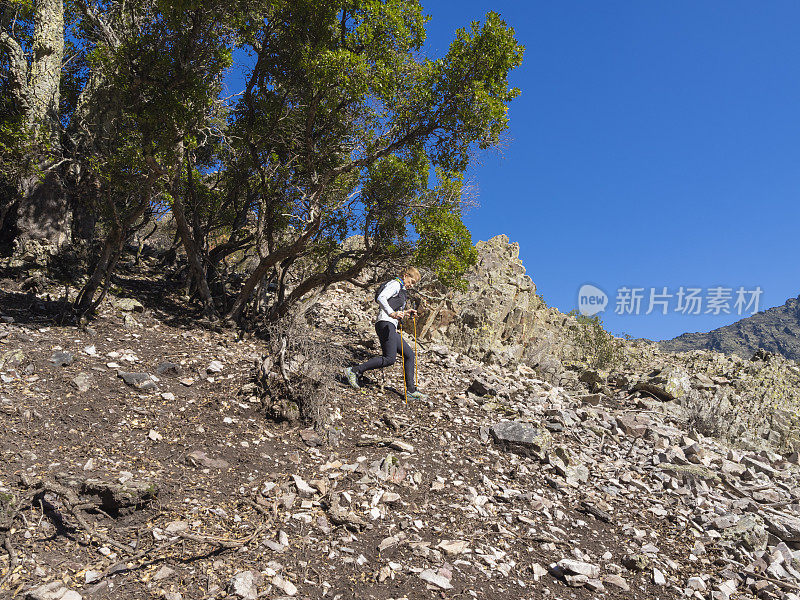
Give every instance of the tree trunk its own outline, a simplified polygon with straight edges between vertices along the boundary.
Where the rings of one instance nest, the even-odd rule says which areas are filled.
[[[122,246],[123,238],[122,232],[119,226],[115,225],[109,233],[104,244],[103,250],[92,274],[76,299],[75,304],[76,311],[82,316],[94,310],[99,302],[95,303],[95,295],[104,278],[108,277],[110,273],[110,267],[116,260],[116,255]]]
[[[51,143],[51,151],[56,153],[60,150],[59,137],[59,109],[61,68],[64,49],[64,21],[63,0],[36,0],[34,4],[34,35],[32,47],[33,54],[28,81],[28,125],[40,128],[42,140]]]
[[[184,208],[182,202],[178,196],[173,196],[173,213],[175,216],[177,228],[187,255],[190,273],[193,279],[204,306],[204,316],[210,316],[216,314],[215,308],[203,265],[199,254],[185,218]]]
[[[175,218],[177,229],[187,255],[190,274],[196,286],[204,307],[203,315],[208,317],[215,316],[216,312],[199,249],[187,223],[184,206],[178,190],[173,195],[173,214]],[[192,184],[191,164],[187,156],[187,193],[190,193]]]
[[[270,270],[282,257],[276,257],[274,253],[262,259],[252,274],[248,277],[228,313],[228,319],[236,322],[239,318],[245,305],[249,300],[257,284],[259,284]]]
[[[41,241],[58,249],[70,240],[71,214],[63,183],[56,169],[52,169],[42,179],[35,176],[28,177],[23,183],[21,198],[16,207],[16,228],[19,234],[20,242],[24,245],[29,241]]]
[[[290,309],[302,299],[308,293],[318,289],[323,290],[332,284],[358,276],[363,270],[373,256],[373,253],[368,251],[363,254],[352,266],[341,272],[335,272],[335,260],[325,272],[316,273],[308,277],[296,286],[288,296],[275,304],[270,315],[270,320],[276,320],[286,315]]]
[[[17,92],[24,109],[25,124],[35,140],[33,161],[39,172],[24,178],[20,183],[20,198],[14,210],[12,230],[18,235],[20,245],[18,249],[24,252],[28,242],[34,240],[59,248],[69,241],[71,228],[70,207],[58,169],[62,156],[59,109],[61,72],[64,49],[64,15],[63,0],[35,0],[34,5],[34,26],[30,66],[26,61],[11,60],[11,71],[20,88]],[[4,31],[3,42],[8,49],[20,45]]]

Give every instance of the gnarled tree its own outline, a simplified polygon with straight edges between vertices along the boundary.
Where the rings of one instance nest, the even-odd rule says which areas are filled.
[[[425,19],[419,2],[404,0],[278,0],[262,20],[250,20],[241,35],[257,59],[230,125],[237,152],[227,168],[241,173],[255,191],[257,220],[256,241],[258,260],[229,309],[228,317],[237,319],[257,288],[269,275],[281,277],[300,258],[315,259],[317,267],[295,281],[291,292],[273,305],[272,316],[279,316],[308,291],[353,277],[373,261],[406,255],[419,248],[418,258],[440,265],[456,279],[475,258],[468,233],[461,220],[461,179],[474,149],[493,146],[507,127],[507,105],[519,92],[508,85],[508,72],[521,63],[523,51],[510,29],[496,13],[489,13],[484,22],[459,31],[446,56],[436,61],[419,57],[425,37]],[[345,251],[336,245],[353,232],[362,235],[363,246]]]
[[[8,132],[15,131],[19,139],[27,142],[16,159],[17,167],[10,178],[11,169],[3,169],[9,186],[0,208],[0,231],[12,236],[20,235],[22,241],[34,239],[59,247],[69,240],[70,227],[68,202],[63,188],[60,108],[61,76],[65,45],[64,7],[63,0],[38,0],[32,4],[17,0],[0,4],[0,47],[3,56],[0,63],[7,78],[3,89],[14,99],[14,106],[4,107],[2,127]],[[10,217],[13,222],[5,224]]]

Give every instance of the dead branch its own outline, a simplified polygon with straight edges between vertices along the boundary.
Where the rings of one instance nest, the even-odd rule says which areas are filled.
[[[184,541],[192,541],[210,545],[223,550],[240,548],[252,542],[264,529],[260,525],[251,535],[239,540],[234,540],[193,534],[182,532],[174,534],[176,537],[161,544],[154,545],[109,567],[102,575],[100,579],[103,579],[118,572],[123,569],[127,572],[143,569],[157,562],[164,560],[164,556],[145,561],[139,564],[130,565],[152,554],[161,554],[168,549]]]
[[[9,555],[9,564],[7,573],[0,581],[0,589],[9,580],[13,573],[19,562],[18,556],[10,541],[11,535],[10,533],[5,533],[3,541],[3,547]]]
[[[133,548],[114,539],[96,528],[86,520],[82,510],[89,508],[96,508],[95,504],[82,502],[75,491],[53,481],[43,480],[32,482],[24,477],[22,483],[37,493],[51,493],[59,497],[67,511],[74,517],[89,536],[121,551],[128,555],[134,552]]]
[[[289,378],[288,373],[286,367],[286,363],[285,358],[287,347],[287,340],[285,336],[281,339],[281,346],[279,354],[279,358],[280,372],[282,377],[284,381],[289,382]]]

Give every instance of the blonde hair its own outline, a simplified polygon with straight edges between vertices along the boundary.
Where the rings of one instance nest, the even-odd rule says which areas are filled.
[[[421,275],[417,268],[412,266],[408,266],[403,272],[402,277],[409,277],[413,278],[414,282],[417,283],[421,279]]]

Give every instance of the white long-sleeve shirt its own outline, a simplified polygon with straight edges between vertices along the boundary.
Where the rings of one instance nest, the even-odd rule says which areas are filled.
[[[392,323],[397,327],[399,321],[390,316],[395,310],[389,305],[388,300],[395,295],[401,290],[401,284],[396,278],[387,283],[382,292],[378,295],[377,300],[379,307],[379,311],[377,321],[386,321]]]

